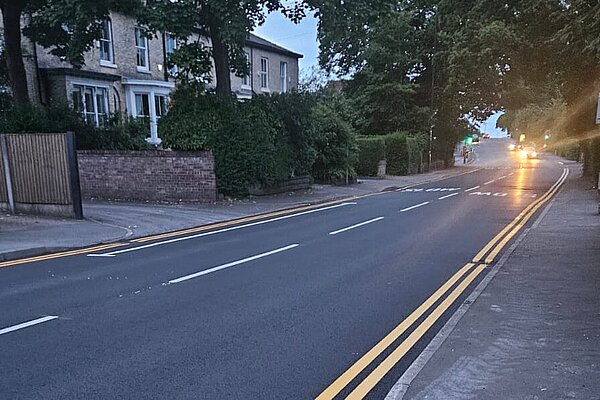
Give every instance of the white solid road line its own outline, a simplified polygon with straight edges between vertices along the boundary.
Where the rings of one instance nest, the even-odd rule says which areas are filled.
[[[217,234],[240,229],[259,225],[304,215],[351,205],[356,205],[356,202],[346,202],[340,204],[302,212],[255,222],[207,232],[157,242],[116,251],[100,254],[88,254],[89,257],[111,257],[120,254],[144,249],[176,242]]]
[[[384,217],[379,217],[350,226],[345,228],[330,232],[329,235],[335,235],[352,229],[366,225],[380,220],[384,219]]]
[[[481,187],[481,186],[478,185],[478,186],[473,187],[469,189],[465,190],[465,192],[469,192],[477,189]]]
[[[178,283],[195,278],[215,272],[221,270],[235,266],[248,262],[275,254],[288,250],[292,249],[299,246],[299,244],[293,244],[288,246],[287,246],[267,252],[256,255],[243,259],[225,264],[205,270],[175,279],[169,281],[170,284]]]
[[[444,196],[438,198],[438,200],[441,200],[446,199],[457,195],[460,193],[454,193]]]
[[[60,318],[57,316],[46,316],[41,318],[40,318],[26,322],[6,328],[0,329],[0,335],[6,334],[14,331],[22,329],[39,324]]]
[[[404,212],[417,208],[424,206],[430,203],[430,202],[427,201],[410,207],[405,208],[400,210],[400,212]]]

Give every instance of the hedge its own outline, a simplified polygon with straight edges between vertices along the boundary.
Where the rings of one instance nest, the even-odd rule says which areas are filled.
[[[376,176],[379,161],[385,159],[386,161],[386,174],[393,175],[403,175],[422,172],[422,155],[427,145],[427,141],[424,135],[411,136],[403,132],[397,132],[392,134],[379,136],[364,136],[359,138],[357,142],[359,150],[357,171],[359,175],[366,176]]]
[[[384,160],[386,155],[385,148],[385,137],[381,136],[374,136],[370,137],[361,137],[357,138],[358,154],[358,159],[356,171],[359,176],[376,176],[378,171],[378,165],[379,161]]]
[[[306,93],[290,93],[268,96],[260,96],[241,102],[236,99],[198,93],[183,87],[175,91],[172,96],[172,107],[167,115],[160,120],[159,134],[163,141],[163,147],[175,150],[212,150],[214,154],[218,188],[221,193],[231,196],[245,196],[250,186],[268,186],[277,184],[294,177],[312,174],[317,180],[329,182],[340,182],[342,177],[354,178],[355,174],[351,164],[355,150],[353,130],[324,98]]]
[[[406,133],[398,132],[385,136],[386,173],[389,175],[406,175],[408,171],[409,158],[408,149],[407,137]]]
[[[104,126],[100,127],[87,123],[79,112],[77,112],[64,103],[55,103],[46,107],[34,105],[20,106],[10,106],[0,111],[0,133],[63,133],[69,131],[75,132],[77,148],[81,150],[138,150],[147,149],[148,145],[145,139],[149,134],[149,124],[145,120],[125,119],[120,115],[115,114],[109,117]]]

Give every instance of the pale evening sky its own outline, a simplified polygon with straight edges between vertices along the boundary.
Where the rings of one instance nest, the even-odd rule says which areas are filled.
[[[301,76],[309,73],[311,67],[318,65],[317,19],[310,15],[305,18],[298,24],[293,23],[278,12],[269,14],[264,24],[255,30],[256,34],[266,39],[293,51],[304,55],[299,64]],[[506,137],[506,132],[496,128],[496,121],[502,113],[497,113],[480,125],[480,130],[485,133],[489,133],[493,137]]]

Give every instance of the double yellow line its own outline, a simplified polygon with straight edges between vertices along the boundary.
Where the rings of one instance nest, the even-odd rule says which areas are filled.
[[[375,192],[321,203],[313,204],[280,210],[227,221],[214,223],[186,229],[159,234],[133,239],[128,241],[99,245],[43,255],[0,262],[0,268],[29,263],[95,252],[139,243],[143,243],[156,240],[175,237],[193,233],[197,233],[219,228],[232,226],[243,223],[257,221],[263,219],[293,214],[309,210],[328,206],[350,201],[380,195],[388,193],[386,192]],[[478,171],[479,169],[465,172],[451,177],[459,176]],[[430,183],[446,179],[447,177],[443,178],[435,179],[420,184]],[[402,189],[418,185],[414,184],[402,187]]]
[[[527,207],[516,217],[477,254],[472,262],[466,264],[438,289],[405,319],[317,396],[316,400],[332,400],[398,339],[449,291],[452,287],[456,286],[403,341],[368,374],[350,393],[346,398],[350,400],[363,399],[383,378],[414,346],[423,336],[441,317],[463,293],[468,287],[494,259],[497,255],[536,212],[545,203],[556,193],[567,178],[569,173],[568,169],[564,169],[562,175],[546,193]],[[493,247],[483,263],[480,262]]]
[[[106,250],[125,245],[128,243],[112,243],[110,244],[100,245],[91,247],[48,254],[39,256],[31,257],[8,261],[0,262],[0,268],[12,266],[22,264],[58,258],[70,256],[75,255],[84,254],[92,252]]]
[[[128,241],[99,245],[49,254],[0,262],[0,268],[23,264],[65,257],[90,253],[126,246],[131,244],[142,243],[167,238],[175,237],[193,233],[197,233],[223,227],[233,226],[243,223],[256,221],[268,218],[277,217],[329,206],[338,204],[362,197],[367,197],[366,196],[356,196],[345,199],[287,209],[255,215],[227,221],[215,223],[187,229],[133,239]]]
[[[528,206],[524,210],[477,253],[472,262],[478,263],[483,261],[486,264],[490,264],[499,253],[505,246],[519,231],[537,211],[543,205],[556,193],[567,178],[569,174],[569,170],[565,168],[561,176],[551,187],[546,193]],[[485,257],[486,253],[495,245],[494,249]]]

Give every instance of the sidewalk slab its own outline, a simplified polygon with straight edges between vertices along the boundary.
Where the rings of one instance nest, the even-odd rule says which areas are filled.
[[[0,215],[0,261],[43,254],[51,252],[88,246],[183,229],[285,209],[324,202],[354,197],[418,184],[422,184],[474,171],[477,167],[460,165],[456,167],[424,174],[396,177],[391,176],[384,179],[361,179],[357,184],[345,186],[315,185],[308,190],[267,196],[251,197],[243,200],[225,201],[212,204],[146,204],[123,202],[89,201],[84,202],[83,208],[85,220],[75,220],[4,214]]]
[[[600,217],[597,213],[598,198],[596,191],[589,189],[589,183],[580,178],[572,177],[550,205],[546,214],[533,225],[525,237],[488,285],[410,384],[403,397],[400,391],[396,399],[600,399],[600,261]],[[572,168],[573,175],[579,174]]]

